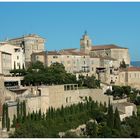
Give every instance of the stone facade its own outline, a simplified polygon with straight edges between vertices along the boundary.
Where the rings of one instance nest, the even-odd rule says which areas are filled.
[[[23,48],[25,56],[25,62],[27,67],[28,65],[31,61],[31,54],[35,52],[40,52],[45,50],[45,39],[35,34],[31,34],[18,38],[16,38],[8,40],[8,44],[9,43],[13,45],[19,46]]]
[[[8,54],[11,54],[11,58],[8,59],[10,59],[9,62],[10,63],[12,64],[8,64],[8,66],[12,65],[10,70],[13,69],[17,69],[21,68],[22,69],[25,65],[25,60],[23,52],[23,49],[20,47],[12,45],[6,43],[1,45],[0,43],[0,51],[4,52]],[[2,61],[4,61],[3,59]],[[5,57],[6,59],[6,56]]]
[[[5,75],[10,75],[10,71],[12,68],[12,55],[9,53],[0,51],[0,73],[1,73]]]
[[[32,92],[31,90],[27,90],[30,91],[24,95],[17,97],[21,100],[25,100],[26,102],[27,108],[27,112],[38,111],[40,108],[41,110],[41,111],[45,113],[48,108],[51,107],[56,108],[54,109],[61,108],[62,104],[63,106],[63,107],[67,106],[81,102],[83,102],[85,98],[90,96],[93,100],[103,104],[106,103],[107,106],[109,101],[109,99],[112,104],[113,102],[113,97],[111,96],[104,95],[102,89],[78,89],[77,85],[70,84],[66,84],[67,85],[44,86],[36,87],[32,87]]]
[[[129,117],[133,115],[133,111],[136,115],[137,113],[137,108],[135,104],[127,102],[122,102],[124,103],[117,103],[113,104],[113,109],[115,113],[115,109],[117,108],[119,112],[120,116],[120,120],[123,121],[124,118]]]
[[[81,39],[80,40],[80,50],[85,53],[89,54],[91,50],[92,45],[92,41],[91,40],[87,34],[86,30],[85,33]]]
[[[136,67],[131,67],[124,69],[119,72],[119,80],[118,85],[123,85],[128,86],[126,85],[133,87],[133,88],[137,88],[140,89],[140,68]]]

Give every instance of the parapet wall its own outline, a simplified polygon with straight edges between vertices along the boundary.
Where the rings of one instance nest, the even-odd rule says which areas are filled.
[[[110,99],[110,103],[114,102],[113,101],[113,97],[111,96],[104,95],[103,90],[101,89],[79,89],[78,90],[77,85],[56,85],[54,86],[41,86],[37,88],[38,87],[31,87],[34,88],[32,91],[35,92],[34,90],[40,91],[39,92],[39,94],[35,95],[36,94],[32,94],[33,96],[26,97],[25,99],[27,103],[27,108],[28,112],[37,111],[40,109],[43,111],[41,112],[46,112],[46,110],[50,107],[56,108],[60,108],[63,104],[64,107],[72,104],[76,104],[79,102],[84,101],[82,100],[86,98],[84,97],[88,97],[90,96],[96,103],[96,100],[99,104],[101,102],[103,105],[105,102],[107,106]],[[69,87],[66,87],[67,86]]]
[[[89,97],[89,95],[92,99],[93,100],[98,102],[99,104],[101,101],[102,104],[106,103],[107,106],[110,99],[110,103],[114,102],[113,101],[113,96],[110,96],[103,94],[103,90],[101,89],[80,89],[79,92],[79,96],[84,97],[85,96]]]

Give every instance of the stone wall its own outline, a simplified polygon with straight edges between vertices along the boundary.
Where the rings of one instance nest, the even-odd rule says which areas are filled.
[[[64,85],[57,85],[53,86],[42,86],[37,89],[40,90],[40,94],[41,95],[35,96],[26,97],[27,107],[28,112],[33,112],[31,111],[35,110],[33,111],[38,110],[41,108],[42,112],[46,112],[46,110],[50,107],[56,108],[60,108],[63,104],[64,107],[72,104],[76,104],[79,102],[84,101],[82,100],[86,98],[84,97],[88,97],[90,96],[93,100],[103,104],[106,103],[107,106],[110,99],[110,102],[113,102],[113,98],[112,96],[108,96],[103,94],[103,90],[101,89],[77,89],[76,85],[74,90],[74,85],[72,89],[64,88]]]
[[[113,101],[113,96],[108,96],[104,94],[103,95],[103,90],[101,89],[82,89],[80,90],[79,91],[79,96],[83,98],[86,96],[89,97],[89,95],[92,99],[93,100],[98,102],[99,104],[101,101],[102,104],[106,103],[107,106],[109,102],[109,99],[111,104]]]

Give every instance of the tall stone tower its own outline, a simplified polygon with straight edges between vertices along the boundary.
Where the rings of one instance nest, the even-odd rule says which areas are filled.
[[[15,38],[10,40],[8,40],[8,44],[9,43],[13,45],[19,46],[23,48],[25,57],[25,66],[28,67],[28,66],[31,62],[31,55],[32,53],[45,51],[45,39],[35,34],[30,34],[19,38]]]
[[[87,34],[86,30],[83,36],[81,40],[80,38],[80,49],[81,51],[87,53],[88,55],[90,51],[92,46],[92,42],[88,35]]]

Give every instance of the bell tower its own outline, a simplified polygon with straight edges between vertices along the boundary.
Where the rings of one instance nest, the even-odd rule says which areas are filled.
[[[83,36],[81,40],[80,38],[80,51],[84,52],[88,54],[89,54],[90,51],[92,46],[92,42],[88,35],[87,36],[87,32],[86,30]]]

